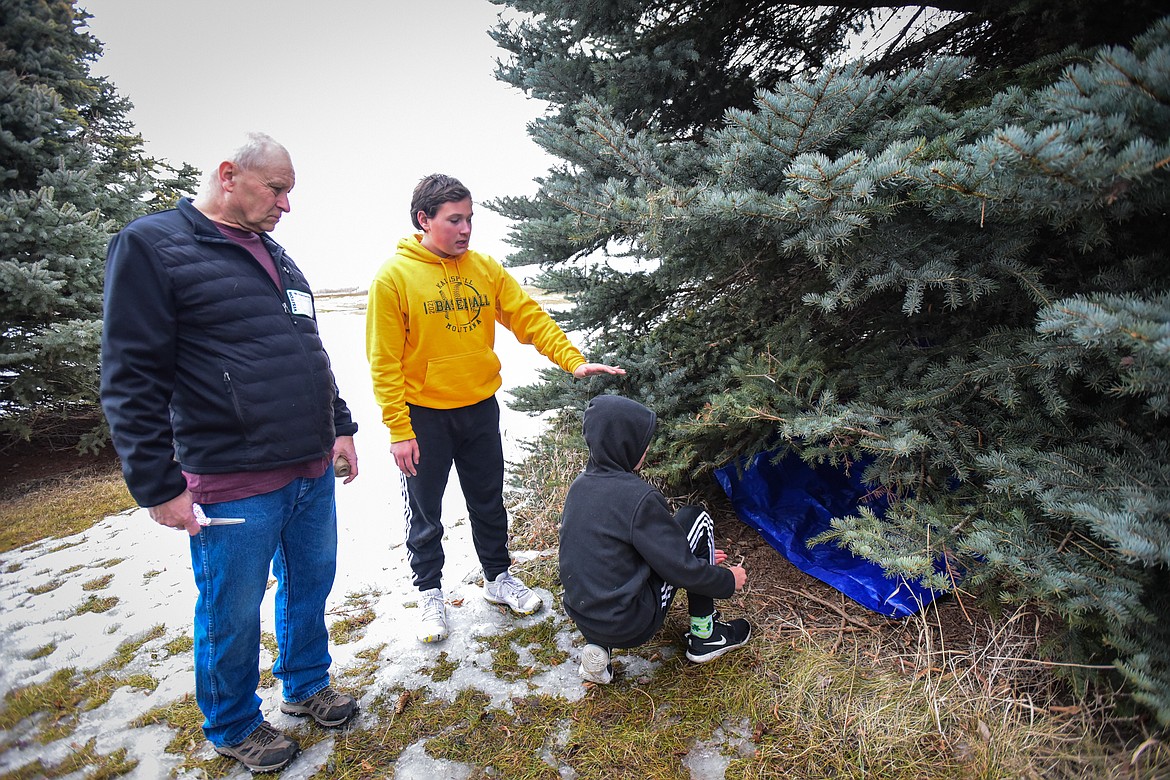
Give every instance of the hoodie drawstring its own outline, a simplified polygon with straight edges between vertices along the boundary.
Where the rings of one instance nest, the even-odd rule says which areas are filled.
[[[455,267],[455,277],[452,277],[445,263],[445,257],[438,257],[446,281],[449,285],[453,278],[459,286],[459,290],[452,290],[452,296],[448,302],[453,310],[458,312],[458,301],[461,296],[462,283],[459,268],[458,258],[454,259]],[[471,321],[470,312],[465,312],[465,326],[470,327]],[[440,294],[446,301],[447,295],[440,287]]]

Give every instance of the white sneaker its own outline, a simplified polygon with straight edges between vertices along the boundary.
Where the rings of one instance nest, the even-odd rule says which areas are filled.
[[[491,603],[507,605],[514,612],[521,615],[527,615],[532,614],[539,610],[543,604],[542,600],[518,579],[505,570],[493,581],[485,581],[484,588],[484,598]]]
[[[431,643],[444,640],[448,635],[448,630],[445,611],[444,597],[441,589],[436,588],[421,592],[419,604],[422,609],[422,615],[418,626],[417,635],[418,640],[425,643]]]
[[[593,644],[586,644],[581,653],[581,661],[579,669],[579,676],[585,680],[600,684],[609,684],[613,678],[613,673],[610,654],[606,648]]]

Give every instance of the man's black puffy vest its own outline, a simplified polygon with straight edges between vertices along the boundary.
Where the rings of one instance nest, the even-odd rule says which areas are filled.
[[[264,234],[263,239],[275,261],[283,288],[279,289],[247,250],[226,238],[186,199],[175,209],[136,219],[112,240],[108,251],[102,359],[102,400],[132,495],[144,506],[154,506],[176,496],[186,487],[174,457],[186,472],[211,474],[273,469],[329,455],[336,435],[352,435],[357,428],[338,392],[314,317],[293,313],[288,290],[312,296],[307,280],[281,247]]]

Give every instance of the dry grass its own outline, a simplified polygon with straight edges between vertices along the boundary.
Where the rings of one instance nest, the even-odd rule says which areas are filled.
[[[89,591],[101,590],[107,588],[113,580],[113,574],[107,574],[88,580],[82,584],[82,590]]]
[[[114,607],[119,603],[119,598],[115,596],[104,597],[100,597],[95,594],[90,594],[86,600],[74,608],[74,614],[78,615],[88,613],[103,613],[108,611]]]
[[[587,451],[579,431],[579,422],[570,415],[562,414],[549,421],[548,434],[524,445],[528,452],[525,462],[514,469],[506,497],[511,518],[512,548],[517,549],[545,550],[557,548],[559,536],[559,523],[568,489],[587,463]]]
[[[1073,685],[1044,659],[1045,625],[1026,610],[996,618],[972,608],[966,622],[947,620],[936,604],[914,618],[873,628],[848,622],[816,626],[785,620],[772,595],[753,591],[727,607],[752,618],[756,634],[748,646],[706,665],[689,664],[680,656],[685,610],[680,598],[662,631],[645,647],[615,654],[615,683],[591,688],[579,702],[545,695],[517,697],[498,709],[484,693],[466,689],[449,702],[424,688],[389,687],[364,696],[359,720],[335,735],[333,753],[314,777],[321,780],[391,776],[394,762],[405,748],[424,739],[429,755],[470,765],[472,777],[607,779],[617,777],[691,779],[687,758],[698,744],[722,751],[726,778],[878,778],[894,780],[1027,778],[1141,780],[1170,777],[1170,751],[1165,734],[1125,709],[1125,699],[1103,686]],[[41,683],[10,692],[0,713],[0,729],[10,735],[19,723],[29,738],[44,742],[71,736],[83,712],[101,705],[118,686],[152,687],[149,676],[119,674],[145,642],[163,640],[161,625],[123,646],[108,665],[88,671],[64,669]],[[527,581],[553,592],[547,619],[482,639],[499,678],[518,680],[573,661],[556,643],[564,627],[556,556],[544,556],[516,565]],[[584,463],[582,452],[562,444],[535,444],[533,457],[519,472],[518,546],[553,550],[563,494]],[[209,753],[201,731],[202,716],[190,696],[148,713],[131,726],[162,723],[176,732],[167,751],[183,755],[178,772],[220,778],[238,771],[236,763]],[[115,777],[133,769],[124,754],[96,755],[91,744],[77,748],[86,763],[45,766],[35,762],[0,778],[57,777],[85,769],[87,777]],[[361,697],[375,686],[385,644],[358,651],[355,666],[334,670],[339,686]],[[378,592],[351,593],[333,628],[355,642],[372,615]],[[426,672],[434,681],[450,679],[459,662],[441,654]],[[307,725],[292,734],[306,747],[328,735]],[[651,671],[629,672],[631,655],[655,662]],[[182,637],[162,646],[169,653],[189,652],[189,638]],[[275,658],[275,637],[265,633],[261,644]],[[782,597],[799,602],[800,594],[790,590]]]
[[[619,673],[613,685],[597,687],[572,710],[564,745],[553,754],[580,779],[612,777],[615,766],[631,777],[690,778],[684,757],[697,743],[716,738],[730,758],[727,778],[1158,778],[1170,776],[1170,752],[1160,733],[1145,731],[1141,722],[1107,708],[1105,700],[1076,694],[1032,653],[1042,637],[1026,612],[998,623],[972,627],[970,639],[960,647],[943,647],[936,640],[941,630],[929,614],[918,619],[921,632],[934,635],[911,651],[852,634],[842,642],[824,634],[794,633],[763,624],[750,646],[703,666],[690,665],[674,651],[681,644],[682,616],[676,611],[665,630],[637,655],[666,659],[652,676],[636,678],[624,673],[623,655],[614,656]]]
[[[849,624],[803,628],[781,618],[772,598],[760,592],[741,597],[732,608],[746,610],[757,629],[751,646],[700,668],[677,659],[684,629],[678,606],[654,645],[637,650],[638,656],[671,658],[650,679],[628,680],[620,675],[621,655],[615,657],[620,676],[614,685],[598,688],[572,714],[562,760],[583,780],[623,767],[628,776],[689,778],[681,759],[698,740],[719,732],[734,754],[726,773],[727,778],[1128,778],[1170,778],[1170,751],[1166,733],[1132,712],[1126,695],[1110,690],[1108,678],[1074,686],[1059,666],[1045,661],[1044,643],[1052,638],[1046,625],[1027,611],[998,617],[959,605],[967,622],[943,619],[936,604],[916,617],[875,629]],[[584,451],[570,442],[576,433],[561,422],[555,443],[547,438],[531,447],[534,456],[515,471],[516,546],[555,549],[557,523],[568,485],[584,465]],[[526,563],[524,576],[559,595],[555,557]],[[801,594],[781,588],[783,598],[798,605]]]
[[[1082,678],[1079,684],[1071,683],[1067,666],[1046,661],[1042,647],[1051,639],[1046,623],[1025,607],[1012,614],[996,617],[984,615],[972,619],[967,637],[947,641],[933,608],[910,620],[918,635],[909,647],[900,651],[882,646],[883,634],[868,642],[865,653],[881,660],[882,666],[919,685],[947,749],[963,762],[970,777],[1115,778],[1162,778],[1170,776],[1170,745],[1146,717],[1134,713],[1125,692],[1110,689],[1110,678]]]
[[[370,606],[371,602],[381,596],[381,591],[374,589],[368,589],[363,591],[348,593],[344,605],[329,611],[329,615],[343,615],[329,626],[330,641],[336,644],[345,644],[360,640],[364,634],[364,628],[376,619],[376,614]]]
[[[432,695],[426,688],[381,690],[364,700],[360,719],[338,733],[329,761],[313,776],[319,780],[384,776],[405,747],[424,739],[429,755],[470,765],[474,777],[607,779],[615,777],[692,778],[686,759],[695,746],[705,743],[725,752],[726,778],[922,778],[1093,778],[1137,780],[1169,776],[1170,752],[1158,733],[1145,731],[1142,721],[1117,715],[1103,698],[1076,694],[1035,657],[1043,635],[1041,624],[1024,611],[1000,620],[971,624],[968,637],[947,643],[937,615],[931,611],[887,632],[830,634],[790,629],[790,623],[757,616],[757,635],[748,646],[706,665],[691,665],[678,653],[686,619],[677,604],[662,631],[644,647],[614,655],[617,675],[612,685],[592,687],[578,703],[542,694],[512,698],[505,709],[494,708],[484,693],[465,689],[452,702]],[[29,686],[7,700],[0,729],[35,716],[41,740],[68,736],[82,711],[98,706],[120,684],[147,688],[149,681],[111,676],[122,664],[119,660],[81,674],[64,669],[41,686]],[[492,667],[502,679],[520,679],[571,660],[555,644],[562,616],[554,614],[542,621],[480,640],[492,652]],[[218,778],[236,771],[234,763],[208,753],[200,728],[202,717],[192,698],[185,697],[139,718],[134,727],[161,722],[176,731],[167,752],[181,754],[180,770]],[[357,653],[358,664],[335,671],[338,686],[361,697],[375,682],[385,644]],[[449,679],[457,663],[441,654],[428,672],[433,680]],[[144,643],[163,639],[159,626],[123,647],[118,659],[134,654]],[[327,735],[306,725],[292,733],[306,747]],[[657,668],[635,675],[627,670],[633,654],[655,662]],[[116,768],[123,757],[97,758]]]
[[[27,492],[0,502],[0,552],[6,552],[30,543],[48,538],[64,538],[86,530],[105,517],[134,507],[135,503],[126,488],[120,470],[71,476],[43,483]]]

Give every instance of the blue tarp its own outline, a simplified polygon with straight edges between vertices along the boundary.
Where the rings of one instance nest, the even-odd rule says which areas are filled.
[[[764,452],[754,458],[740,476],[734,463],[715,471],[716,477],[729,497],[740,519],[757,530],[765,539],[799,569],[830,585],[869,609],[889,617],[907,617],[935,598],[936,592],[901,578],[890,578],[879,565],[865,560],[831,543],[808,547],[806,541],[829,529],[831,518],[857,514],[861,500],[880,517],[886,508],[886,500],[870,496],[871,491],[860,481],[861,467],[856,465],[849,475],[831,466],[810,467],[794,454],[789,454],[776,463],[771,463],[772,455]]]

